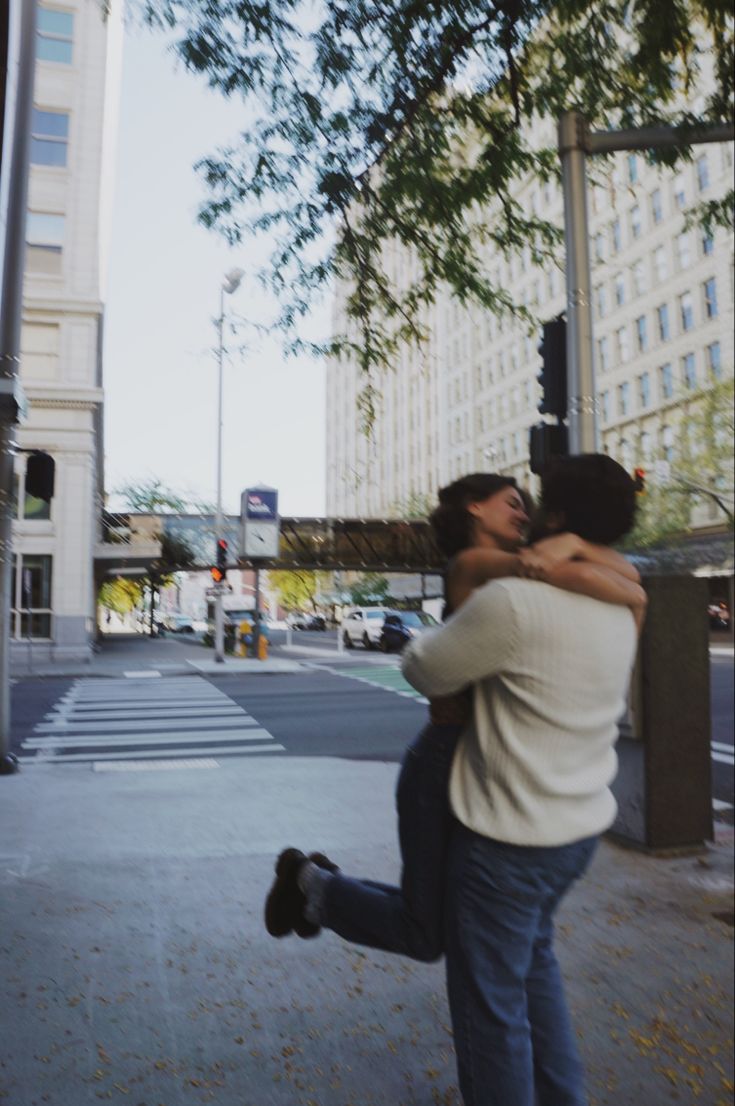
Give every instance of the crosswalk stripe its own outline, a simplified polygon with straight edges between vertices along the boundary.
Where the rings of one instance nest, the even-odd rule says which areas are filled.
[[[256,752],[285,752],[285,748],[255,719],[223,692],[200,677],[187,676],[146,682],[145,691],[138,692],[136,680],[77,680],[21,744],[21,760],[27,763],[42,764],[115,759],[189,757],[199,752],[205,755],[250,755]]]

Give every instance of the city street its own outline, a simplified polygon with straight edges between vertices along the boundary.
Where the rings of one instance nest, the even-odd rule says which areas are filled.
[[[96,763],[177,757],[282,756],[334,756],[377,761],[398,762],[406,744],[418,731],[426,716],[426,703],[401,677],[398,657],[360,649],[337,651],[336,632],[294,632],[290,649],[286,647],[286,632],[274,630],[271,656],[299,661],[299,670],[285,674],[197,674],[187,666],[187,658],[212,655],[185,634],[152,641],[134,638],[103,644],[101,658],[122,648],[129,661],[131,676],[123,677],[21,679],[13,687],[13,750],[25,761],[40,759],[57,763]],[[714,810],[720,817],[733,808],[733,653],[719,645],[711,656],[712,761]],[[154,661],[141,660],[153,649]]]

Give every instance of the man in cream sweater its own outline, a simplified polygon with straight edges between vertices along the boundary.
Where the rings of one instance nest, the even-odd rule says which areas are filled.
[[[451,842],[446,904],[447,976],[461,1091],[466,1106],[586,1106],[582,1072],[553,946],[553,915],[565,892],[587,867],[600,834],[611,826],[617,809],[609,787],[616,773],[617,720],[622,716],[636,645],[636,627],[630,610],[527,579],[504,579],[482,586],[444,626],[417,639],[404,654],[403,675],[426,697],[448,696],[473,685],[474,717],[462,737],[452,767],[449,796],[457,825]],[[634,481],[609,457],[585,454],[558,462],[543,481],[542,506],[550,522],[589,540],[611,544],[631,528],[635,507]]]

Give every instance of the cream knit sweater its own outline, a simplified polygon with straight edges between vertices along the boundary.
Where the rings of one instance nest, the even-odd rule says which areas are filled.
[[[569,843],[607,830],[615,818],[616,804],[609,787],[618,769],[614,746],[636,649],[636,633],[631,610],[568,592],[539,582],[514,578],[492,582],[479,589],[443,627],[419,636],[404,653],[402,669],[407,680],[426,697],[446,696],[474,684],[474,717],[460,741],[451,772],[450,799],[455,816],[473,831],[494,839],[524,846],[551,846]]]

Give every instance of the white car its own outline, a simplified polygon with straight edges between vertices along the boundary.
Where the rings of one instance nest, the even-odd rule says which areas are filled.
[[[384,620],[387,614],[393,613],[390,608],[378,607],[357,607],[348,611],[343,618],[341,630],[344,645],[348,648],[352,648],[355,644],[360,644],[367,649],[374,649],[378,647]]]

